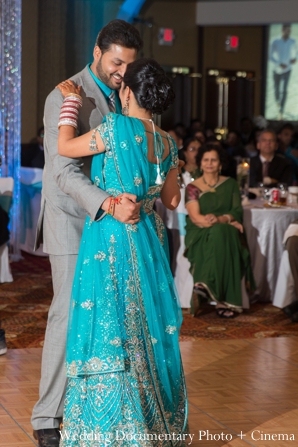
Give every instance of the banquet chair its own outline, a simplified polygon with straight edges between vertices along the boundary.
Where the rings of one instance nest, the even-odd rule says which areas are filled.
[[[8,214],[10,209],[12,201],[14,181],[10,176],[6,178],[0,178],[0,205]],[[13,278],[11,272],[9,263],[8,246],[7,242],[0,246],[0,283],[8,282],[12,282]]]

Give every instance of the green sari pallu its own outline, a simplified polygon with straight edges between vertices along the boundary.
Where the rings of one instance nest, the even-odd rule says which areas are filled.
[[[228,224],[216,224],[209,228],[201,228],[194,224],[187,215],[186,224],[186,233],[185,240],[186,250],[185,254],[191,265],[191,271],[195,283],[200,283],[207,289],[212,299],[222,303],[236,311],[242,312],[241,279],[245,276],[247,288],[251,291],[255,289],[255,285],[250,262],[250,257],[245,235],[240,233],[238,229]],[[211,191],[202,192],[192,184],[188,185],[186,192],[186,202],[192,200],[198,200],[201,215],[213,214],[219,216],[226,214],[232,215],[237,222],[242,223],[243,213],[238,185],[234,179],[228,178]]]

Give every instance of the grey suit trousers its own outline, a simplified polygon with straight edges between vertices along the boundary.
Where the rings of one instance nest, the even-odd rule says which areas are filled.
[[[42,357],[42,372],[40,384],[40,397],[33,410],[31,422],[34,430],[49,428],[58,428],[63,416],[64,397],[67,380],[64,367],[65,359],[66,336],[70,298],[77,257],[77,255],[50,255],[54,293],[53,299],[48,316],[48,320]]]

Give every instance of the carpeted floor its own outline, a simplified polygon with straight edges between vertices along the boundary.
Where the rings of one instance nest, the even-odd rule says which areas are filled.
[[[48,258],[43,258],[23,253],[24,259],[18,262],[11,263],[11,267],[14,280],[12,283],[8,283],[0,284],[0,312],[2,327],[5,329],[8,348],[20,348],[39,347],[43,345],[44,335],[46,326],[48,310],[52,299],[52,288],[50,264]]]
[[[219,318],[215,312],[214,307],[206,303],[202,305],[202,311],[198,318],[194,318],[188,314],[184,314],[184,319],[181,332],[181,341],[186,340],[211,339],[209,340],[222,339],[241,339],[254,338],[285,337],[298,336],[298,324],[293,322],[279,309],[270,304],[252,303],[250,310],[243,313],[232,319]]]
[[[14,282],[0,285],[0,311],[2,326],[5,330],[8,347],[12,349],[17,348],[40,347],[43,343],[48,311],[52,297],[52,289],[49,259],[23,254],[24,258],[21,262],[11,263]],[[298,324],[293,323],[278,309],[269,304],[263,304],[257,303],[252,305],[250,310],[233,319],[222,319],[216,315],[213,307],[203,302],[200,318],[194,318],[185,311],[181,334],[181,340],[210,339],[235,339],[292,336],[298,336]]]

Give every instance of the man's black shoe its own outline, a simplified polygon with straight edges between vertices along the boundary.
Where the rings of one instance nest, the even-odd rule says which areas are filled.
[[[60,434],[58,429],[57,428],[53,428],[51,429],[46,429],[34,430],[33,433],[34,439],[38,441],[38,446],[41,447],[59,447],[60,438]]]
[[[298,312],[298,301],[296,301],[287,306],[282,309],[283,311],[288,317],[292,317],[292,315]]]

